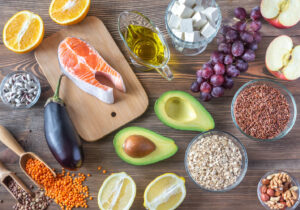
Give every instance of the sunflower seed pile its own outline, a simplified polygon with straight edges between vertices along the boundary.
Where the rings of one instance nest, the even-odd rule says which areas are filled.
[[[30,104],[33,100],[34,101],[37,96],[39,89],[38,82],[29,74],[25,72],[23,73],[17,73],[13,75],[8,79],[4,85],[3,89],[3,93],[2,96],[5,101],[16,107],[26,106]]]

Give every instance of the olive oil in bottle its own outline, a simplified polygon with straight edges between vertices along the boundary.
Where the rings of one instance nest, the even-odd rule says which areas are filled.
[[[127,44],[134,54],[140,58],[142,60],[153,65],[157,66],[163,63],[165,59],[164,45],[159,37],[159,35],[150,29],[143,26],[129,24],[127,31],[127,34],[125,35]]]

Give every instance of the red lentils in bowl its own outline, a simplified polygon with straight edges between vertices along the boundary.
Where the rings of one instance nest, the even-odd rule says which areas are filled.
[[[296,117],[295,118],[296,113],[295,102],[292,96],[288,90],[280,84],[266,79],[264,80],[253,80],[241,87],[236,94],[232,103],[232,116],[235,124],[242,133],[251,138],[261,140],[273,140],[281,138],[289,132],[295,121]]]

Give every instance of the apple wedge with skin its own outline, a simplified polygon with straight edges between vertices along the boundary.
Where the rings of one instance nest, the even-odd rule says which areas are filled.
[[[300,1],[298,0],[262,0],[260,8],[261,8],[261,13],[265,20],[267,21],[274,26],[278,28],[289,28],[297,24],[300,20]]]
[[[300,45],[293,47],[293,41],[289,36],[285,35],[281,35],[273,40],[267,48],[265,60],[266,66],[270,73],[280,79],[285,80],[297,80],[300,76]]]

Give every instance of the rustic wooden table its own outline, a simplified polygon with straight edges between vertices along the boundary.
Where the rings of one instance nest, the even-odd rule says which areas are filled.
[[[150,104],[144,116],[125,126],[142,126],[174,139],[179,147],[178,153],[169,159],[150,166],[132,166],[125,163],[115,154],[112,142],[115,132],[97,142],[91,143],[84,142],[85,163],[79,172],[88,173],[92,175],[87,182],[92,196],[96,198],[98,190],[105,178],[112,172],[118,172],[125,171],[132,176],[137,185],[137,195],[132,209],[143,209],[143,192],[147,184],[158,175],[167,172],[173,172],[186,178],[187,196],[179,209],[223,209],[246,210],[263,209],[257,198],[256,191],[257,184],[261,176],[268,171],[275,169],[284,169],[290,172],[300,181],[300,143],[298,138],[300,130],[300,123],[299,119],[290,133],[283,139],[277,142],[267,143],[258,143],[244,137],[233,124],[230,113],[230,106],[233,95],[241,85],[250,80],[258,78],[275,78],[266,71],[264,64],[264,57],[267,46],[274,37],[283,34],[291,35],[296,43],[300,43],[300,23],[291,29],[281,30],[275,28],[264,22],[262,30],[263,38],[257,53],[257,59],[251,63],[249,71],[236,79],[234,88],[226,92],[224,97],[203,104],[214,117],[217,129],[229,132],[239,138],[246,147],[249,159],[249,165],[247,173],[241,184],[230,192],[214,194],[202,191],[187,177],[183,162],[186,146],[198,132],[181,131],[175,130],[164,125],[158,120],[153,110],[154,103],[158,96],[168,90],[180,90],[189,91],[190,84],[195,78],[195,73],[204,62],[208,61],[210,54],[217,46],[215,41],[211,43],[203,54],[192,57],[186,57],[175,51],[166,32],[164,22],[164,13],[169,0],[156,0],[152,1],[142,0],[93,0],[89,14],[99,17],[105,24],[120,48],[125,53],[124,48],[117,31],[117,17],[124,10],[138,10],[154,21],[167,37],[171,50],[170,66],[175,74],[175,79],[171,82],[167,82],[154,72],[136,73],[149,96]],[[54,168],[60,169],[59,165],[53,157],[46,144],[43,131],[43,106],[47,98],[53,94],[34,57],[33,52],[23,55],[19,55],[9,51],[4,46],[1,37],[0,56],[1,79],[10,72],[17,70],[22,70],[32,72],[38,76],[42,85],[42,94],[38,104],[28,110],[13,110],[0,103],[0,123],[8,128],[24,147],[28,151],[33,151],[39,155]],[[16,12],[27,9],[39,14],[43,18],[45,25],[45,38],[63,27],[51,21],[48,12],[50,0],[29,0],[25,1],[15,0],[8,1],[0,0],[0,29],[4,26],[5,22]],[[229,22],[233,15],[233,9],[238,6],[242,6],[249,10],[261,2],[257,0],[246,0],[240,1],[234,0],[218,1],[222,11],[224,24]],[[27,184],[31,184],[22,172],[18,165],[18,157],[0,143],[0,158],[10,170],[15,171]],[[0,199],[4,201],[0,206],[1,210],[9,210],[16,201],[0,186]],[[299,80],[290,82],[281,81],[293,94],[298,104],[300,103],[300,86]],[[97,198],[87,203],[91,209],[97,209]],[[108,174],[104,175],[98,172],[97,168],[99,165],[108,170]],[[58,209],[57,205],[53,204],[49,209]]]

